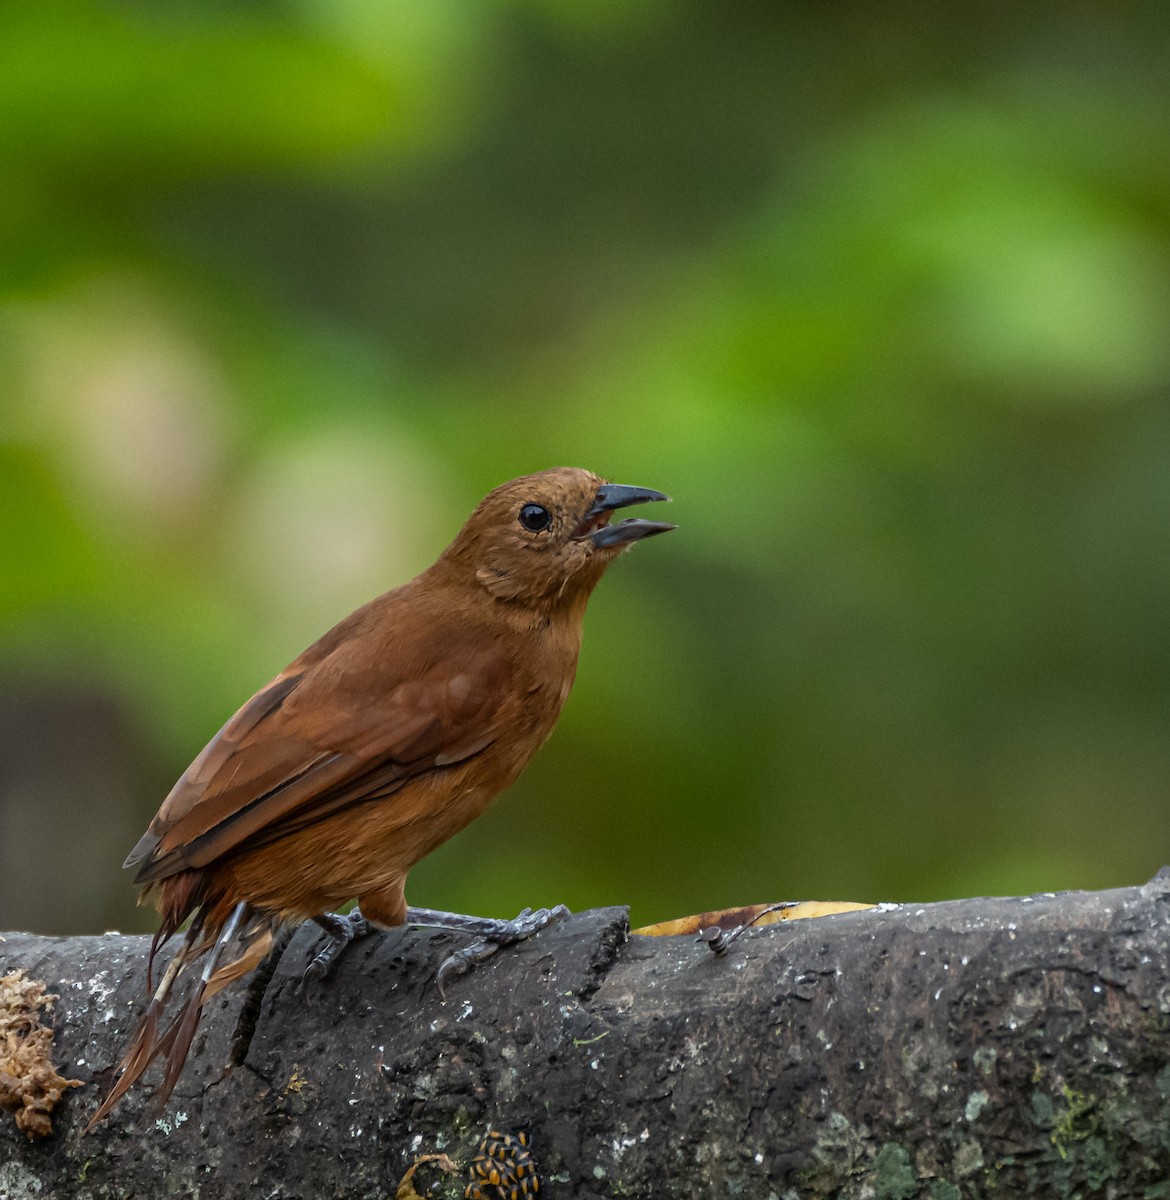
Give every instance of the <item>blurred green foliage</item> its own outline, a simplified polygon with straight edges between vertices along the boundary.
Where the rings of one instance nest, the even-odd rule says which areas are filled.
[[[1163,546],[1170,528],[1170,26],[1160,5],[985,6],[485,0],[43,2],[0,12],[0,924],[55,932],[150,926],[117,866],[175,777],[237,705],[335,620],[431,561],[486,489],[518,473],[568,463],[673,493],[679,532],[623,559],[593,599],[577,688],[555,736],[507,799],[412,875],[412,903],[505,915],[527,904],[632,904],[639,923],[728,904],[794,898],[913,899],[1133,883],[1170,857],[1170,559]]]

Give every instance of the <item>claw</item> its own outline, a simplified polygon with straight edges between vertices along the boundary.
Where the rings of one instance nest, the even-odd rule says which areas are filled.
[[[450,979],[467,973],[475,963],[481,962],[492,956],[499,948],[499,944],[482,939],[478,939],[469,946],[448,956],[441,964],[436,974],[435,982],[441,1000],[446,1000],[446,985]]]
[[[305,969],[302,979],[302,985],[326,979],[350,943],[369,934],[371,928],[359,909],[355,908],[347,915],[326,913],[312,919],[324,929],[329,938],[325,945],[314,955]]]
[[[406,923],[419,926],[447,928],[469,932],[480,935],[471,944],[452,954],[441,964],[436,976],[436,984],[441,998],[446,1000],[446,987],[450,979],[465,974],[474,965],[490,958],[502,947],[527,939],[548,925],[569,915],[569,909],[562,904],[550,909],[525,909],[512,920],[469,917],[430,910],[414,909],[408,911]]]

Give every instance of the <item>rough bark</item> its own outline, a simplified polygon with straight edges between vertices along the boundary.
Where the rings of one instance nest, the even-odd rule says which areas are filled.
[[[0,1197],[392,1197],[419,1156],[445,1153],[458,1173],[424,1161],[400,1195],[461,1196],[485,1131],[526,1132],[546,1197],[873,1197],[879,1200],[954,1200],[995,1196],[1170,1197],[1170,973],[1167,968],[1170,873],[1139,889],[879,908],[749,930],[722,959],[689,938],[627,938],[624,909],[581,913],[454,981],[444,1002],[429,981],[455,940],[448,934],[403,930],[358,942],[308,1005],[297,989],[313,935],[300,930],[271,980],[245,1065],[222,1073],[241,1000],[239,989],[213,1001],[178,1089],[162,1119],[142,1119],[150,1088],[137,1090],[94,1135],[79,1136],[131,1026],[144,989],[146,939],[120,936],[56,939],[14,933],[0,947],[0,974],[20,967],[56,991],[57,1058],[61,1071],[93,1082],[66,1094],[50,1139],[31,1143],[0,1113]]]

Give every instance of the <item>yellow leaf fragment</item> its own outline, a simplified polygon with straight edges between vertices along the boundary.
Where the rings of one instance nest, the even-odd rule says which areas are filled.
[[[711,911],[649,925],[633,930],[633,934],[640,936],[663,936],[696,935],[701,931],[713,926],[728,931],[750,924],[761,926],[787,920],[810,918],[866,909],[874,906],[870,904],[851,902],[806,901],[780,905],[758,904]]]

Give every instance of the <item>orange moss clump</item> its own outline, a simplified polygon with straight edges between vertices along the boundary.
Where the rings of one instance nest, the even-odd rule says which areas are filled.
[[[17,1125],[30,1139],[47,1137],[52,1131],[51,1115],[67,1088],[82,1086],[83,1081],[66,1079],[57,1073],[52,1060],[53,1030],[41,1020],[40,1009],[47,1008],[59,997],[47,993],[43,982],[28,979],[23,970],[0,976],[0,1108],[14,1113]]]

